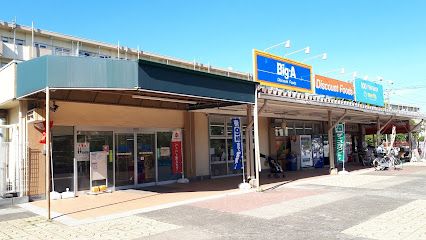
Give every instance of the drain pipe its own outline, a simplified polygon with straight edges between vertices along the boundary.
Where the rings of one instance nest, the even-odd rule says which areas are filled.
[[[2,149],[3,142],[5,141],[5,129],[6,129],[10,126],[6,126],[6,111],[4,111],[0,110],[0,149]],[[6,190],[6,175],[5,171],[6,167],[6,162],[0,160],[0,194],[4,194]],[[4,154],[0,152],[0,154],[2,154],[3,155]]]
[[[4,110],[0,110],[0,126],[5,126],[6,122],[7,112]],[[3,143],[5,140],[5,131],[3,127],[0,127],[0,143]]]

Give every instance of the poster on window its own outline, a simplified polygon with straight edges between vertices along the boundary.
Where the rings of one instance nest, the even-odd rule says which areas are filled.
[[[182,133],[181,129],[173,130],[171,143],[172,161],[172,168],[173,174],[182,173],[183,169],[182,144]]]
[[[90,153],[90,143],[77,143],[76,150],[77,150],[76,155],[76,160],[79,161],[89,161],[90,157],[89,155]]]

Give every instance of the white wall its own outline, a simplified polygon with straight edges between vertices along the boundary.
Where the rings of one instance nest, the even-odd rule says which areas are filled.
[[[0,105],[15,98],[16,86],[16,63],[12,63],[0,69]]]
[[[51,114],[51,117],[55,125],[73,126],[80,125],[78,126],[111,127],[142,128],[184,128],[184,111],[135,107],[116,106],[100,104],[90,104],[82,103],[64,102],[56,101],[56,103],[59,107],[57,111]]]

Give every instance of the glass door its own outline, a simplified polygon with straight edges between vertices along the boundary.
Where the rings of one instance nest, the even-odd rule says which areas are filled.
[[[120,133],[115,135],[116,157],[115,164],[115,178],[116,186],[126,186],[135,184],[134,177],[134,134],[122,134]]]
[[[56,126],[52,130],[52,150],[53,166],[52,164],[53,175],[51,176],[54,180],[54,184],[51,189],[60,192],[65,192],[68,187],[69,191],[74,191],[74,128],[66,126]]]
[[[173,174],[172,167],[171,150],[171,146],[172,132],[157,132],[157,155],[158,177],[158,181],[176,180],[180,174]]]
[[[107,180],[106,180],[108,187],[112,187],[114,185],[113,180],[113,154],[112,150],[113,142],[113,133],[110,131],[77,131],[77,143],[75,149],[75,155],[77,162],[77,190],[80,191],[89,190],[90,186],[90,170],[91,172],[90,163],[90,152],[94,152],[103,151],[107,152]],[[105,180],[96,184],[94,185],[105,184]]]
[[[156,162],[155,147],[155,134],[138,134],[137,137],[137,183],[139,184],[152,182],[156,182],[155,160]]]

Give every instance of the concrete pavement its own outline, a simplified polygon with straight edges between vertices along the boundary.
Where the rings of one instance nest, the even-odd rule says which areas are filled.
[[[173,207],[97,222],[73,226],[68,226],[58,222],[47,222],[41,217],[20,209],[9,209],[0,214],[0,239],[152,239],[327,239],[426,239],[426,166],[407,166],[402,170],[393,170],[385,172],[366,171],[359,174],[318,177],[291,182],[267,191],[224,196],[224,197],[189,203],[185,205]]]

